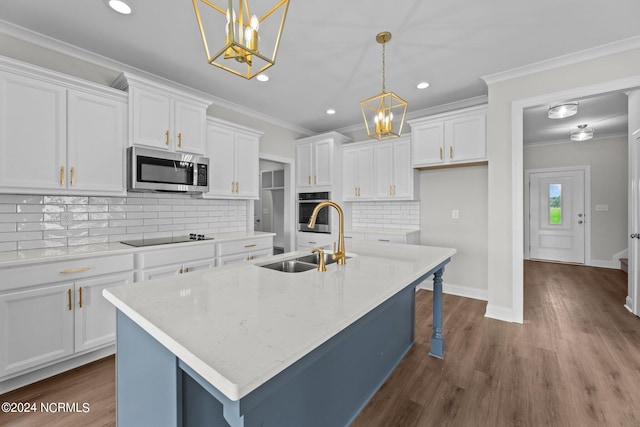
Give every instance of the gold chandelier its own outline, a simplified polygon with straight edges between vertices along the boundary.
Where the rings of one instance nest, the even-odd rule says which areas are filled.
[[[382,92],[379,94],[360,102],[362,113],[368,136],[375,139],[382,140],[399,137],[401,135],[407,109],[408,103],[404,100],[392,92],[386,92],[385,87],[385,43],[391,39],[391,33],[387,32],[382,32],[376,35],[376,41],[382,45]]]
[[[289,4],[289,0],[276,0],[276,4],[263,10],[250,9],[248,0],[228,0],[228,4],[224,7],[219,6],[208,0],[192,0],[207,59],[210,64],[245,78],[250,79],[274,65]],[[220,47],[212,56],[207,39],[213,41],[214,47],[217,43]],[[208,6],[200,11],[198,7],[198,2]],[[270,55],[264,53],[273,51]],[[262,5],[265,1],[257,3]]]

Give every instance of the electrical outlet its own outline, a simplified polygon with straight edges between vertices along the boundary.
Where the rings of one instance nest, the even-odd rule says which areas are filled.
[[[453,211],[452,209],[451,218],[454,219],[459,219],[459,210],[455,209]]]
[[[595,210],[601,212],[608,212],[608,205],[606,204],[598,204],[596,205],[595,206]]]
[[[73,214],[70,212],[62,212],[60,215],[60,224],[64,226],[66,226],[70,225],[73,221]]]

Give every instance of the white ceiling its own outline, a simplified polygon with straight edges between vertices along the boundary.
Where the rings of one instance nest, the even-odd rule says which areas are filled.
[[[389,30],[394,37],[387,45],[387,89],[408,100],[410,112],[487,94],[487,88],[481,77],[639,35],[640,2],[636,0],[538,0],[534,1],[492,0],[488,2],[461,0],[437,1],[433,0],[377,1],[351,0],[291,1],[276,65],[268,71],[270,82],[248,81],[206,64],[192,2],[131,0],[135,13],[127,17],[109,10],[104,0],[21,0],[0,2],[0,19],[197,89],[314,132],[334,130],[359,124],[361,120],[359,101],[379,93],[381,88],[381,47],[374,40],[378,31]],[[601,117],[584,117],[597,130],[595,123],[602,123],[608,113],[604,111]],[[420,91],[415,85],[424,80],[430,82],[431,88]],[[330,107],[337,109],[337,115],[327,117],[325,110]],[[581,102],[581,113],[586,112],[589,101]],[[540,119],[534,127],[541,128],[547,123]],[[272,5],[276,0],[252,0]]]

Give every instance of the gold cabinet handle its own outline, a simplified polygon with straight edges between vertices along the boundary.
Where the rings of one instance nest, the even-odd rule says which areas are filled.
[[[392,196],[393,194],[392,184],[391,186],[390,184],[389,189],[389,195]]]
[[[67,270],[60,271],[60,274],[65,274],[81,272],[90,270],[92,268],[90,267],[80,267],[82,268],[69,269],[65,269]]]
[[[165,143],[168,147],[169,143],[169,130],[166,130],[165,135]]]
[[[178,133],[178,147],[182,148],[182,140],[181,140],[182,138],[181,133]]]
[[[236,182],[235,191],[238,195],[239,193],[239,182],[240,181]]]
[[[317,177],[318,176],[314,175],[314,185],[317,185]]]
[[[70,181],[72,187],[73,186],[75,185],[75,167],[72,166],[71,169],[71,177]]]
[[[184,273],[188,273],[189,272],[189,268],[187,267],[184,268]]]
[[[450,146],[450,157],[452,160],[453,156],[453,148],[454,147]]]
[[[309,174],[308,179],[308,185],[311,185],[311,178]]]
[[[183,273],[183,267],[180,268],[178,273],[181,274]]]
[[[62,166],[60,168],[60,185],[63,186],[65,185],[65,168],[66,167]]]
[[[68,289],[67,293],[68,299],[68,310],[71,311],[73,307],[72,306],[72,300],[71,293],[71,289]]]
[[[357,196],[360,197],[361,193],[360,187],[358,185],[357,190]]]
[[[231,190],[233,194],[235,191],[235,181],[232,181]]]
[[[81,286],[79,289],[79,307],[82,308],[83,298],[83,290]]]
[[[248,248],[254,247],[258,244],[248,244],[243,247]]]
[[[396,196],[396,187],[394,183],[393,188],[393,195]]]

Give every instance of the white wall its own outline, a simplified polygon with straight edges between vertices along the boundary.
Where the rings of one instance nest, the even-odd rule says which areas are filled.
[[[627,186],[628,176],[627,153],[628,147],[627,137],[593,139],[577,143],[573,142],[548,145],[524,146],[524,169],[537,169],[558,167],[591,165],[591,204],[586,213],[591,217],[591,254],[592,264],[598,265],[611,261],[614,255],[627,248]],[[595,205],[608,204],[608,211],[595,211]]]
[[[457,253],[447,267],[444,277],[445,283],[470,290],[469,295],[487,294],[487,250],[487,217],[488,213],[487,200],[487,166],[470,166],[466,167],[426,170],[420,171],[420,212],[421,244],[426,245],[450,247],[457,249]],[[459,219],[452,219],[452,212],[455,208],[459,213]]]
[[[640,74],[640,49],[635,49],[620,53],[614,54],[524,76],[492,83],[488,85],[489,97],[488,124],[487,128],[489,161],[488,180],[488,205],[489,209],[488,230],[489,255],[488,262],[488,276],[489,306],[495,307],[507,317],[513,310],[513,261],[513,242],[512,238],[514,221],[523,221],[520,217],[514,218],[514,207],[522,200],[513,200],[512,191],[512,106],[514,102],[539,96],[631,77]]]

